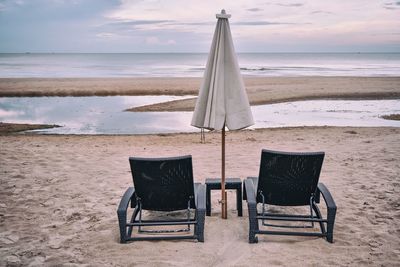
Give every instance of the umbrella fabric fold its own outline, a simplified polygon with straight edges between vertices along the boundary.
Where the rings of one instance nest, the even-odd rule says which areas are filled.
[[[216,15],[218,19],[210,51],[203,79],[197,100],[192,120],[191,125],[199,128],[203,128],[211,130],[220,130],[225,126],[230,130],[238,130],[253,125],[254,123],[243,81],[237,60],[232,38],[228,18],[231,16],[223,13]]]

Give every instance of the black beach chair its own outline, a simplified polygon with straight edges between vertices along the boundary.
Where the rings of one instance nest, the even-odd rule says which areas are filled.
[[[146,158],[129,158],[133,178],[134,186],[128,188],[122,198],[117,211],[120,231],[120,243],[126,243],[127,241],[146,240],[175,239],[196,239],[201,242],[204,242],[204,227],[206,208],[206,190],[205,186],[198,183],[193,184],[192,159],[191,155],[182,157],[166,158],[158,158],[154,159]],[[152,211],[154,213],[186,210],[186,214],[180,218],[164,219],[160,218],[152,219],[144,219],[143,210]],[[133,213],[129,222],[127,220],[127,212],[129,204],[133,209]],[[138,228],[138,235],[132,236],[132,230]],[[144,228],[156,228],[157,230],[150,230]],[[178,227],[177,226],[185,229],[170,229]]]
[[[262,150],[260,166],[259,177],[248,177],[244,183],[244,198],[247,198],[249,218],[249,243],[258,243],[257,234],[284,235],[317,236],[326,237],[327,241],[333,243],[333,231],[336,212],[336,205],[330,193],[324,184],[318,182],[324,157],[324,152],[306,153],[294,153]],[[288,206],[309,206],[310,214],[304,215],[285,214],[274,212],[267,212],[267,205]],[[326,204],[326,208],[327,218],[323,218],[320,210],[317,204],[320,202],[320,194],[322,194]],[[310,231],[302,230],[281,231],[275,230],[274,231],[268,230],[272,227],[284,229],[291,228],[314,228]],[[314,223],[319,223],[320,232],[315,232]],[[257,210],[257,204],[261,203],[261,212]],[[259,230],[262,226],[264,230]],[[300,221],[302,225],[298,225]]]

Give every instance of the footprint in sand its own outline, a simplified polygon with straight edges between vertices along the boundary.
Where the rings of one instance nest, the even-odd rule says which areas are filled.
[[[67,222],[78,221],[76,220],[81,220],[82,218],[81,214],[79,212],[75,212],[73,213],[69,216],[67,218]]]

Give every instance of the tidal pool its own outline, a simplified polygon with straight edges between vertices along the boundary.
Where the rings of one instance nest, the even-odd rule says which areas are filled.
[[[124,112],[125,109],[149,104],[194,97],[190,96],[109,96],[105,97],[20,97],[13,98],[9,97],[0,98],[0,122],[56,124],[64,127],[34,131],[46,134],[138,134],[184,132],[195,132],[200,130],[190,126],[192,112]],[[256,106],[252,107],[255,124],[252,128],[292,127],[297,126],[354,126],[358,127],[377,126],[381,127],[385,126],[400,127],[400,121],[384,120],[379,116],[395,113],[400,113],[400,100],[367,100],[357,101],[335,100],[314,100],[312,101],[302,101]]]

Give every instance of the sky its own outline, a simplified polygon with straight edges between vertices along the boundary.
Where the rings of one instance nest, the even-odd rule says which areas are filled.
[[[247,0],[224,1],[220,0],[202,0],[198,1],[188,0],[0,0],[0,53],[49,52],[61,53],[90,52],[100,53],[207,52],[210,47],[216,23],[216,15],[222,8],[232,15],[230,22],[232,35],[237,52],[400,52],[400,1],[358,0],[339,0],[335,1],[319,0]]]

